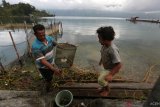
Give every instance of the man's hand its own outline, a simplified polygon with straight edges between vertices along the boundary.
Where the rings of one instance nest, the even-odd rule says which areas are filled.
[[[103,63],[99,62],[99,66],[103,65],[101,64]]]
[[[41,63],[47,67],[54,72],[55,75],[60,76],[61,74],[61,70],[57,68],[56,68],[51,64],[44,58],[42,60],[41,58]]]
[[[60,76],[62,71],[60,70],[62,69],[54,68],[54,70],[53,70],[55,75]]]
[[[102,59],[100,59],[99,64],[100,67],[102,64]]]
[[[112,74],[108,74],[105,78],[106,81],[112,81],[113,75]]]

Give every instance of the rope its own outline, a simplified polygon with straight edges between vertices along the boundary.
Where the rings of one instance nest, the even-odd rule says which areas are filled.
[[[152,69],[157,65],[159,64],[155,64],[153,65],[152,65],[146,73],[142,81],[143,82],[148,82],[150,75],[151,77]]]

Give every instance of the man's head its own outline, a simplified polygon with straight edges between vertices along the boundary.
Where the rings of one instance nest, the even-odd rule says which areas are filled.
[[[114,40],[115,33],[112,27],[110,26],[104,26],[106,27],[101,27],[97,29],[97,35],[98,33],[99,42],[102,44],[100,45],[110,46],[112,41],[113,40]]]
[[[45,27],[43,25],[39,24],[38,24],[33,27],[34,33],[38,40],[43,41],[45,40]]]

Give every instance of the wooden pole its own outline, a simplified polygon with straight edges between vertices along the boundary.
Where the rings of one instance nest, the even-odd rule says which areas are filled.
[[[55,14],[54,16],[54,27],[55,25],[56,19],[55,18]]]
[[[17,49],[13,38],[11,32],[9,30],[9,32],[13,45],[16,52],[16,53],[19,63],[21,66],[22,68],[22,64],[23,66],[21,59],[20,61],[20,57]]]
[[[53,25],[51,20],[51,25],[52,37],[54,33],[53,29]],[[55,39],[57,42],[57,35],[55,35]],[[54,26],[55,28],[55,25]]]
[[[27,45],[28,43],[28,55],[31,56],[31,47],[29,43],[28,37],[27,28],[26,21],[24,21],[25,30]]]
[[[3,64],[1,62],[1,58],[0,61],[0,69],[2,72],[3,74],[5,71]]]
[[[26,38],[28,46],[28,54],[32,59],[34,61],[34,58],[31,51],[31,47],[29,41],[27,30],[28,29],[26,23],[26,21],[24,21],[25,28]],[[34,62],[34,64],[36,71],[38,71],[38,69],[35,64]]]

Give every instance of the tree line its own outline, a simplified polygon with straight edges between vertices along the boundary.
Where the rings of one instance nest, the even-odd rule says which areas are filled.
[[[36,17],[41,17],[54,16],[48,13],[44,10],[39,10],[37,9],[33,6],[27,3],[24,3],[20,2],[17,4],[9,4],[11,3],[4,1],[6,0],[2,0],[2,4],[0,4],[0,21],[4,23],[10,22],[14,22],[12,23],[19,21],[23,21],[21,20],[27,19],[27,21],[31,22]]]

